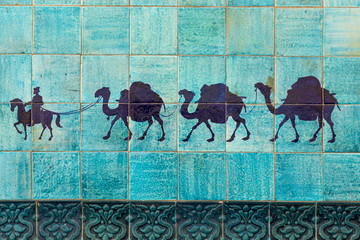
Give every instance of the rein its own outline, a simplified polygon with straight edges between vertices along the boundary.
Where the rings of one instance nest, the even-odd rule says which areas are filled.
[[[244,114],[240,114],[243,115],[247,115],[251,113],[254,109],[256,106],[257,105],[253,105],[252,109],[248,112]],[[256,87],[255,92],[256,94],[255,99],[255,103],[254,104],[258,103],[257,102],[258,95],[257,92],[258,89]]]
[[[45,108],[41,107],[41,110],[47,111],[52,113],[54,114],[65,115],[69,115],[79,113],[87,110],[94,106],[95,104],[99,103],[102,99],[102,97],[99,97],[97,101],[88,105],[84,107],[79,109],[66,112],[60,112],[62,113],[52,111]]]

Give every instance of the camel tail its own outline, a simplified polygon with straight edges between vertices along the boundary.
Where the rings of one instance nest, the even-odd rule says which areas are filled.
[[[60,123],[60,114],[56,113],[53,114],[57,115],[56,122],[57,127],[62,128],[61,124]]]
[[[247,109],[245,104],[244,103],[244,109],[246,113],[247,111]]]
[[[165,113],[166,111],[166,107],[164,102],[163,101],[164,111]]]
[[[338,108],[340,112],[341,110],[337,101],[336,102],[337,108]]]

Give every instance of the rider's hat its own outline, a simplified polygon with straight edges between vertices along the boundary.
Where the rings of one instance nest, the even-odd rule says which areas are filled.
[[[35,87],[34,90],[40,91],[40,87]]]

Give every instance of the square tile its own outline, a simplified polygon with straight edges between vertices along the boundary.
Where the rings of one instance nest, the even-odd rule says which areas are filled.
[[[128,199],[128,153],[124,152],[105,152],[101,153],[97,152],[81,152],[81,195],[82,199]]]
[[[1,152],[0,155],[0,192],[0,199],[31,199],[31,176],[30,153],[28,152]]]
[[[79,154],[74,152],[58,152],[48,153],[41,152],[37,153],[33,153],[32,157],[33,167],[33,199],[75,199],[80,198],[79,167]]]
[[[2,20],[0,23],[0,27],[3,31],[0,31],[0,43],[1,41],[0,49],[0,53],[31,53],[31,36],[32,28],[31,24],[32,20],[32,16],[31,7],[14,7],[9,6],[5,7],[0,7],[0,17]]]
[[[0,94],[0,102],[9,102],[14,99],[17,98],[21,99],[24,102],[28,102],[31,98],[32,89],[31,88],[31,55],[0,55],[0,82],[1,86]]]
[[[129,51],[129,8],[107,7],[96,8],[94,7],[84,7],[82,10],[82,50],[83,54],[127,54]]]
[[[360,1],[358,0],[324,0],[324,6],[327,7],[360,7]]]
[[[274,0],[227,0],[227,5],[230,6],[274,6]]]
[[[130,155],[130,200],[177,200],[177,153],[136,153],[132,152]]]
[[[284,99],[287,97],[288,93],[287,91],[291,89],[293,84],[301,77],[313,76],[317,78],[322,87],[322,59],[319,57],[277,57],[275,61],[276,61],[276,66],[275,70],[276,76],[275,82],[276,96],[276,104],[282,104]]]
[[[247,111],[246,113],[243,108],[243,110],[240,114],[241,118],[245,119],[245,123],[248,129],[251,134],[249,139],[245,141],[241,138],[245,138],[247,136],[246,131],[243,124],[241,124],[236,132],[236,136],[233,142],[226,142],[226,150],[232,152],[273,152],[274,147],[274,143],[268,140],[273,139],[274,131],[274,115],[270,113],[267,107],[263,105],[246,105]],[[226,136],[227,140],[230,139],[233,133],[236,128],[236,123],[233,118],[229,116],[226,127]],[[227,113],[229,115],[231,111],[228,104]],[[232,109],[238,108],[240,105],[233,105]]]
[[[274,55],[274,8],[229,8],[227,12],[227,54],[246,55]]]
[[[225,153],[179,153],[179,200],[225,200]]]
[[[273,153],[227,153],[227,200],[274,200],[274,157]]]
[[[130,62],[130,69],[131,83],[136,82],[143,82],[149,84],[153,90],[162,98],[165,103],[177,103],[178,96],[177,89],[177,57],[167,56],[153,56],[155,57],[147,56],[139,56],[137,57],[131,57]]]
[[[360,105],[340,105],[341,112],[336,106],[328,104],[330,105],[326,110],[330,119],[333,123],[334,132],[336,136],[335,142],[327,142],[333,139],[333,135],[329,123],[325,120],[324,135],[324,142],[325,152],[341,152],[356,153],[360,152],[360,142],[357,140],[360,139],[360,133],[359,129],[358,124],[354,124],[355,119],[360,119]]]
[[[82,60],[81,63],[82,67],[81,78],[81,98],[82,102],[91,103],[96,100],[95,96],[95,92],[100,89],[104,87],[108,87],[110,91],[110,96],[102,96],[105,102],[113,103],[117,103],[115,100],[120,98],[120,92],[125,89],[129,88],[128,61],[128,56],[82,56]]]
[[[332,93],[336,93],[335,97],[340,104],[360,104],[360,97],[359,93],[360,85],[360,77],[358,73],[358,69],[360,68],[360,59],[353,57],[345,57],[347,58],[339,57],[325,57],[324,60],[324,87]]]
[[[360,155],[356,154],[324,154],[324,197],[325,201],[359,201],[360,197],[359,198],[358,190],[360,186],[360,179],[359,175],[360,165]]]
[[[205,55],[220,55],[225,53],[225,8],[179,8],[179,53],[182,54]]]
[[[26,5],[30,5],[32,4],[32,0],[0,0],[0,4],[11,4]]]
[[[131,54],[177,54],[177,8],[153,7],[152,8],[146,7],[137,7],[135,8],[131,8]]]
[[[129,0],[82,0],[82,5],[127,5],[129,4]],[[135,0],[131,0],[133,1]]]
[[[272,87],[271,94],[271,99],[273,99],[274,79],[274,57],[250,57],[228,56],[227,61],[226,74],[227,72],[226,81],[226,85],[228,86],[230,91],[238,95],[248,97],[244,100],[247,104],[258,103],[265,103],[264,97],[260,93],[258,90],[256,99],[255,89],[254,85],[259,81],[271,87]]]
[[[46,53],[69,54],[80,54],[80,7],[34,7],[33,14],[34,22],[33,29],[34,53]]]
[[[148,5],[165,6],[176,6],[177,4],[177,0],[131,0],[131,4],[134,5],[141,5],[145,6]]]
[[[322,0],[288,0],[276,0],[276,5],[279,6],[322,6]]]
[[[81,151],[128,151],[128,141],[124,139],[128,137],[128,130],[126,126],[121,118],[116,121],[115,122],[111,131],[110,137],[106,139],[103,137],[108,136],[108,132],[115,118],[115,115],[110,116],[105,115],[104,111],[108,113],[107,111],[113,112],[115,114],[121,109],[127,109],[129,105],[125,104],[120,105],[118,104],[97,104],[89,109],[81,113]],[[87,106],[87,103],[82,105],[83,108]]]
[[[326,9],[325,12],[324,35],[324,55],[329,56],[360,56],[360,47],[358,43],[358,40],[360,36],[360,26],[358,23],[360,20],[360,9],[353,8],[351,9],[335,9]]]
[[[34,5],[35,4],[44,5],[80,5],[81,0],[33,0]]]
[[[276,200],[281,201],[320,201],[323,199],[322,180],[322,154],[299,154],[276,154],[276,164],[275,162],[276,170],[275,182],[276,196]]]
[[[130,119],[130,129],[133,134],[130,143],[130,151],[177,151],[177,111],[178,113],[177,105],[173,104],[165,104],[166,112],[162,106],[160,113],[159,121],[152,116],[152,120],[150,122],[153,123],[149,129],[148,128],[149,132],[147,132],[146,137],[142,140],[140,139],[144,134],[146,130],[149,126],[149,122],[145,121],[141,122]],[[131,108],[135,110],[137,114],[142,113],[146,113],[151,105],[145,104],[143,105],[131,105],[130,109]],[[163,140],[163,132],[160,123],[162,121],[164,131],[165,135]]]
[[[321,9],[312,9],[302,8],[300,9],[277,9],[276,13],[275,42],[276,49],[275,50],[276,55],[293,56],[322,56],[322,25],[323,17]]]
[[[40,87],[40,95],[43,96],[43,101],[48,103],[55,102],[79,102],[80,98],[80,56],[76,55],[70,55],[66,56],[62,55],[34,55],[32,64],[33,68],[33,87]]]
[[[179,0],[179,5],[182,6],[225,6],[225,1],[227,0]]]
[[[51,124],[52,128],[53,136],[50,141],[51,135],[49,128],[44,129],[40,124],[33,126],[32,131],[33,131],[32,135],[33,141],[32,150],[37,151],[79,151],[80,135],[80,114],[78,113],[68,115],[60,114],[61,115],[53,114],[52,116],[52,120]],[[58,113],[66,113],[71,111],[75,111],[81,108],[79,104],[46,104],[42,106],[42,107],[53,112]],[[42,139],[39,139],[43,130],[45,130],[43,134]]]

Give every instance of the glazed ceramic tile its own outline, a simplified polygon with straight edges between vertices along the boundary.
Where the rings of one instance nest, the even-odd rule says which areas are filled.
[[[85,5],[115,5],[127,5],[129,4],[129,0],[82,0],[82,4]],[[132,0],[133,3],[134,0]]]
[[[179,0],[179,5],[182,6],[224,6],[226,0]]]
[[[81,0],[33,0],[34,5],[35,4],[44,5],[80,5]]]
[[[359,7],[360,5],[360,1],[356,0],[324,0],[324,3],[325,7]]]
[[[0,3],[1,4],[17,4],[30,5],[32,4],[31,0],[1,0]]]
[[[227,0],[227,5],[230,6],[272,6],[274,5],[274,1],[272,0]]]
[[[131,4],[134,5],[151,6],[151,5],[162,6],[176,6],[177,4],[177,0],[131,0]]]
[[[31,7],[0,7],[0,18],[2,19],[0,23],[0,27],[2,30],[0,33],[0,39],[1,43],[0,48],[0,53],[31,53],[31,34],[32,28],[31,23],[32,15],[31,11]],[[0,4],[2,4],[1,0]]]
[[[322,0],[290,0],[284,1],[286,0],[276,0],[276,5],[279,6],[322,6]]]

